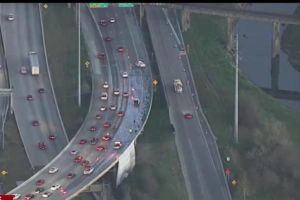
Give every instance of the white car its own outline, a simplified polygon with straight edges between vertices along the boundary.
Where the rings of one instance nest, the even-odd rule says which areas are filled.
[[[13,200],[16,200],[20,198],[21,196],[21,194],[12,194],[14,195]]]
[[[122,147],[122,143],[118,141],[117,140],[114,144],[114,147],[112,148],[116,149],[120,149]]]
[[[43,193],[42,196],[42,197],[47,198],[51,196],[53,194],[49,191],[47,191]]]
[[[20,73],[23,74],[27,74],[27,70],[25,66],[22,66],[20,70]]]
[[[108,96],[107,92],[102,92],[100,99],[103,100],[108,100]]]
[[[128,72],[123,72],[122,75],[123,78],[128,78]]]
[[[14,19],[14,15],[11,13],[7,15],[9,16],[7,17],[8,21],[13,21]]]
[[[49,188],[53,191],[57,190],[62,186],[60,184],[56,184],[50,187],[52,188]]]
[[[108,82],[104,82],[103,87],[104,88],[106,89],[109,88]]]
[[[146,64],[142,61],[138,61],[135,63],[136,67],[141,67],[142,68],[146,67]]]
[[[100,111],[105,111],[106,110],[106,106],[100,106]]]
[[[114,18],[110,18],[109,22],[112,23],[113,23],[117,20]]]
[[[56,167],[52,167],[49,169],[49,173],[52,174],[56,173],[58,170],[58,168]]]
[[[94,168],[92,167],[88,168],[86,168],[83,172],[84,176],[85,175],[91,174],[94,170]]]
[[[116,110],[116,106],[114,105],[110,105],[109,109],[110,107],[110,111],[111,109],[112,111]]]
[[[121,90],[117,89],[113,91],[113,94],[117,96],[120,95],[120,91]]]
[[[72,150],[71,149],[70,154],[75,155],[77,155],[79,152],[76,150]]]

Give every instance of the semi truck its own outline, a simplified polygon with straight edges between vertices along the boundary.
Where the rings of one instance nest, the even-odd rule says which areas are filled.
[[[183,85],[181,80],[179,79],[175,79],[174,82],[174,88],[176,93],[182,93],[183,89]]]
[[[33,76],[39,75],[39,66],[37,53],[33,51],[30,51],[29,54],[29,59],[31,68],[31,72]]]

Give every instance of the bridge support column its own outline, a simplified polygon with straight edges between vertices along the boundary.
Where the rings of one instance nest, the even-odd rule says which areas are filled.
[[[144,16],[145,10],[143,6],[139,6],[140,16],[139,17],[140,27],[142,24],[142,20]]]
[[[120,155],[119,160],[117,173],[116,182],[116,187],[125,179],[132,170],[135,165],[135,147],[134,142],[135,144],[134,140],[122,155]]]
[[[227,20],[227,50],[230,52],[232,52],[235,46],[234,37],[235,30],[234,32],[234,30],[237,23],[238,22],[238,18],[228,17]]]
[[[273,32],[272,45],[272,49],[271,68],[271,89],[275,91],[279,89],[278,86],[279,77],[280,65],[280,22],[274,22],[273,25]]]
[[[187,31],[190,27],[190,13],[188,11],[184,10],[182,10],[181,15],[181,24],[182,30],[183,32]]]

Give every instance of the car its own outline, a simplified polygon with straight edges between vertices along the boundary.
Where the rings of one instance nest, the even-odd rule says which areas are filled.
[[[120,95],[120,91],[121,90],[117,89],[113,91],[113,94],[117,96]]]
[[[108,25],[108,21],[104,19],[101,19],[98,24],[102,26],[107,26]]]
[[[51,167],[48,172],[50,173],[48,174],[53,174],[57,172],[58,172],[59,169],[56,167]]]
[[[87,143],[87,140],[85,139],[80,139],[79,142],[79,144],[83,144]]]
[[[103,60],[107,57],[106,56],[105,53],[98,53],[97,56],[98,59]]]
[[[87,160],[83,160],[81,163],[81,165],[85,167],[88,166],[89,166],[90,162]]]
[[[112,38],[108,36],[104,38],[104,41],[109,42],[113,39]]]
[[[103,125],[103,128],[108,128],[112,125],[108,122],[105,122]]]
[[[15,194],[17,193],[13,194],[14,195],[13,200],[16,200],[20,198],[21,196],[21,194]]]
[[[192,119],[193,117],[193,115],[189,113],[185,113],[184,116],[185,119]]]
[[[52,192],[48,191],[44,192],[42,195],[42,197],[47,198],[51,196],[52,194]]]
[[[67,192],[65,188],[62,187],[59,189],[60,193],[64,195],[65,194],[67,194]]]
[[[45,182],[45,180],[43,179],[39,179],[35,182],[36,186],[40,186],[44,184]]]
[[[119,53],[124,53],[125,49],[122,47],[118,47],[117,50]]]
[[[56,135],[52,134],[49,134],[48,139],[53,141],[54,140],[56,139]]]
[[[20,69],[20,74],[25,75],[29,72],[28,71],[26,67],[24,66],[23,65]]]
[[[91,126],[89,129],[90,132],[94,132],[98,129],[94,126]]]
[[[14,14],[10,13],[10,15],[9,13],[7,17],[8,21],[13,21],[14,19]]]
[[[123,72],[122,74],[122,78],[128,78],[128,72]]]
[[[73,150],[70,151],[70,154],[73,155],[77,155],[79,152],[78,151],[73,149]]]
[[[99,145],[99,146],[96,147],[96,150],[99,151],[103,151],[105,149],[104,146]]]
[[[122,96],[124,97],[128,97],[129,96],[129,92],[125,91],[126,92],[123,92]]]
[[[117,111],[117,116],[119,117],[123,117],[124,116],[124,112],[123,111],[119,111],[118,113]]]
[[[107,92],[102,92],[101,95],[100,99],[104,101],[107,100],[108,100],[108,96]]]
[[[45,89],[43,88],[39,88],[38,91],[40,93],[45,93]]]
[[[108,82],[105,81],[102,86],[104,86],[102,87],[106,89],[109,88]]]
[[[26,99],[29,101],[32,101],[33,100],[33,96],[31,95],[27,95]]]
[[[102,140],[104,141],[108,141],[112,139],[110,138],[112,138],[108,132],[106,134],[102,136]]]
[[[94,170],[94,168],[90,166],[88,166],[84,169],[83,173],[84,175],[88,175],[92,173]]]
[[[111,23],[112,23],[116,22],[116,19],[112,17],[109,19],[110,24]]]
[[[24,198],[24,200],[30,200],[34,198],[34,195],[32,194],[26,194]]]
[[[114,105],[110,105],[109,109],[112,111],[116,110],[116,106]]]
[[[77,175],[74,173],[68,173],[67,175],[67,179],[72,179]]]
[[[92,138],[90,141],[91,146],[92,145],[96,145],[97,142],[98,144],[99,139],[97,138]]]
[[[82,159],[83,161],[83,156],[77,155],[79,156],[77,156],[72,160],[76,163],[81,163]]]
[[[34,192],[36,194],[38,194],[44,191],[45,189],[42,187],[37,187]]]
[[[44,150],[45,150],[49,147],[43,142],[39,142],[38,145],[39,149]]]
[[[107,107],[106,109],[106,106],[102,105],[101,107],[100,105],[100,111],[106,111]]]
[[[36,127],[40,125],[38,121],[37,120],[33,120],[35,121],[32,121],[32,126]]]
[[[101,120],[102,118],[103,117],[99,114],[98,113],[95,117],[96,120]]]
[[[141,62],[140,60],[136,62],[135,65],[137,67],[141,67],[142,68],[146,67],[146,65],[142,60]]]
[[[53,191],[54,191],[60,188],[62,186],[59,184],[54,184],[56,185],[52,185],[50,189]]]
[[[122,147],[122,143],[118,141],[117,140],[114,144],[113,148],[116,149],[120,149]]]

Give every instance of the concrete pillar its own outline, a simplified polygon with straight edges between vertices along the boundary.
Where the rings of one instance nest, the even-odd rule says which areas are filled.
[[[279,77],[280,67],[280,22],[274,22],[273,25],[273,32],[272,45],[272,49],[271,68],[271,87],[273,91],[277,91],[279,89],[278,86]]]
[[[181,23],[182,31],[184,32],[188,30],[189,27],[190,29],[190,13],[184,9],[183,9],[181,13]]]
[[[233,48],[234,50],[235,44],[234,39],[235,27],[238,21],[238,18],[228,17],[227,20],[227,48],[226,46],[227,50],[227,51],[232,52]]]
[[[140,18],[139,16],[140,22],[140,27],[142,24],[142,20],[144,16],[145,10],[143,6],[139,6],[140,14]]]

